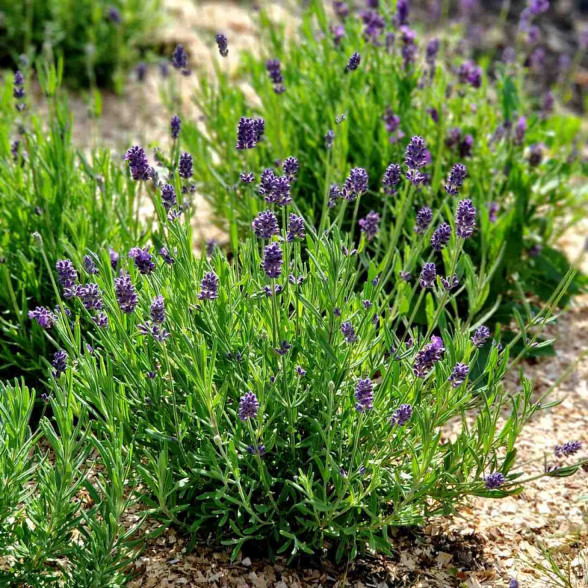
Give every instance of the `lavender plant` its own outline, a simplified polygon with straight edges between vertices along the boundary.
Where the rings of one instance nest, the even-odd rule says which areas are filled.
[[[404,227],[405,218],[424,233],[418,213],[423,207],[435,212],[433,228],[440,249],[449,237],[446,225],[439,229],[437,220],[447,221],[456,198],[469,199],[479,212],[478,223],[465,248],[479,268],[492,268],[485,298],[471,310],[487,312],[500,297],[503,305],[496,317],[506,321],[520,305],[511,283],[515,274],[524,289],[547,301],[569,268],[569,262],[554,246],[562,232],[581,217],[586,201],[585,189],[569,179],[583,172],[573,144],[578,141],[579,118],[554,114],[552,100],[547,106],[526,90],[527,77],[522,50],[511,63],[485,61],[479,66],[456,49],[455,35],[426,42],[417,22],[383,4],[378,8],[328,16],[325,2],[315,1],[304,12],[297,36],[289,40],[261,11],[262,56],[243,55],[241,76],[256,92],[255,106],[219,63],[214,84],[203,80],[195,100],[204,114],[205,127],[190,124],[182,138],[186,146],[205,166],[196,178],[205,197],[210,201],[219,224],[246,236],[253,217],[263,210],[264,179],[258,185],[238,183],[238,176],[243,170],[279,176],[279,162],[293,155],[300,161],[300,173],[289,184],[288,196],[308,223],[321,231],[334,223],[358,237],[360,231],[371,237],[372,247],[378,251],[414,249],[415,235]],[[267,132],[254,149],[237,152],[232,148],[238,116],[265,118]],[[279,65],[280,83],[287,90],[277,94],[266,70],[266,56]],[[356,193],[352,188],[352,170],[364,170],[363,187]],[[568,292],[573,293],[586,286],[586,280],[578,275]],[[376,214],[387,229],[374,236]],[[388,229],[395,222],[399,232]]]
[[[138,221],[138,186],[126,174],[122,166],[104,149],[88,154],[79,153],[72,143],[72,122],[65,99],[59,92],[60,68],[42,67],[37,74],[47,101],[48,116],[31,111],[25,94],[32,71],[23,73],[25,96],[18,99],[17,105],[23,104],[26,108],[15,108],[12,76],[2,87],[0,129],[0,249],[0,378],[27,376],[29,384],[36,384],[42,372],[42,358],[50,351],[44,332],[51,333],[57,316],[66,311],[56,298],[52,282],[58,279],[67,290],[63,296],[74,295],[80,278],[95,274],[97,257],[112,247],[113,255],[141,242],[142,230]],[[88,305],[95,304],[95,294],[90,285],[82,296]],[[59,275],[51,275],[59,259],[63,268]],[[52,269],[48,272],[42,260],[45,255]]]
[[[281,201],[269,202],[230,261],[219,251],[194,257],[188,220],[168,216],[164,200],[154,191],[159,224],[157,240],[174,253],[174,264],[154,257],[152,270],[144,273],[130,257],[122,256],[115,272],[104,254],[90,280],[97,285],[107,324],[103,329],[86,329],[98,313],[75,297],[68,301],[74,325],[60,316],[55,327],[65,364],[50,377],[52,394],[73,393],[77,412],[91,415],[106,432],[122,422],[125,443],[134,443],[137,469],[148,491],[144,503],[164,521],[196,534],[213,534],[218,542],[232,546],[235,556],[246,542],[258,542],[291,555],[332,550],[338,558],[372,549],[390,551],[389,528],[421,524],[430,517],[454,512],[468,495],[500,498],[520,491],[528,477],[516,462],[517,438],[525,423],[544,405],[533,400],[531,382],[523,379],[521,391],[507,392],[502,381],[522,356],[514,345],[531,348],[574,276],[571,270],[544,310],[522,322],[515,338],[503,342],[500,327],[492,332],[456,307],[456,290],[445,287],[440,278],[462,268],[461,280],[474,297],[484,282],[462,245],[480,215],[466,199],[454,206],[455,229],[445,247],[447,255],[432,264],[436,271],[419,281],[397,281],[391,292],[386,286],[385,267],[363,238],[357,249],[336,227],[320,235],[308,224],[304,238],[289,238],[292,224]],[[416,324],[411,299],[426,296],[425,325]],[[547,469],[542,475],[570,475],[579,467],[577,463]],[[428,252],[417,248],[415,265],[423,264]],[[451,427],[459,423],[456,436],[450,436]],[[368,265],[365,281],[359,267]]]

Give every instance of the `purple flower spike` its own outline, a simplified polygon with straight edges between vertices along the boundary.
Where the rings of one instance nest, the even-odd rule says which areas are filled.
[[[84,268],[88,274],[97,274],[99,273],[94,260],[91,255],[86,255],[83,259],[83,264]]]
[[[286,90],[283,84],[284,80],[281,68],[281,62],[277,59],[271,59],[266,61],[266,68],[269,76],[274,86],[274,92],[277,94],[281,94]]]
[[[263,119],[254,119],[246,117],[241,117],[238,124],[238,128],[236,149],[239,150],[251,149],[255,147],[257,143],[260,139],[264,132],[265,127],[265,123]]]
[[[494,472],[485,477],[485,487],[492,490],[500,488],[504,484],[506,480],[503,474],[499,472]]]
[[[54,369],[53,374],[54,378],[60,378],[61,374],[65,372],[67,368],[67,361],[68,357],[67,353],[63,350],[59,350],[53,355],[52,365]]]
[[[434,232],[431,238],[431,245],[433,249],[437,251],[441,251],[444,246],[448,243],[451,237],[452,230],[450,225],[447,223],[442,223]]]
[[[174,207],[177,203],[177,198],[175,188],[170,184],[165,184],[161,189],[161,193],[162,203],[165,209],[169,210]]]
[[[359,224],[361,232],[365,234],[368,241],[370,241],[375,237],[379,230],[380,215],[374,211],[370,211],[365,218],[359,220]]]
[[[33,310],[29,311],[28,315],[31,320],[35,320],[42,328],[47,330],[52,328],[54,324],[56,317],[52,314],[50,310],[45,307],[39,306]]]
[[[189,179],[193,174],[193,161],[192,156],[188,153],[181,153],[179,161],[179,176],[185,179]]]
[[[343,335],[347,343],[354,343],[357,339],[354,328],[351,323],[347,321],[347,322],[342,323],[340,328]]]
[[[111,248],[109,248],[109,254],[111,269],[116,270],[118,265],[119,259],[119,255],[116,251]]]
[[[294,214],[290,214],[289,219],[287,239],[288,242],[292,242],[296,238],[305,238],[305,231],[304,222],[303,218]]]
[[[436,279],[436,267],[434,263],[424,263],[420,276],[420,284],[422,288],[433,287],[435,283]]]
[[[581,450],[583,444],[579,441],[569,441],[561,445],[555,445],[554,452],[556,457],[560,458],[569,456],[574,454]]]
[[[135,310],[138,301],[134,286],[132,285],[129,274],[124,274],[114,280],[115,286],[115,290],[117,301],[122,312],[129,314]]]
[[[413,136],[405,151],[405,164],[412,169],[418,169],[423,167],[430,163],[431,159],[431,155],[427,148],[424,139],[418,136]]]
[[[459,192],[467,175],[467,171],[466,167],[462,164],[458,163],[453,166],[446,182],[444,185],[446,192],[451,195],[457,195]]]
[[[104,312],[102,312],[97,316],[92,317],[92,321],[100,328],[107,328],[109,324],[108,317]]]
[[[88,310],[101,310],[103,307],[103,303],[100,294],[99,285],[92,283],[81,286],[78,287],[76,293],[84,306]]]
[[[346,67],[345,71],[356,71],[361,61],[361,57],[359,53],[358,52],[354,52],[349,59],[347,64]]]
[[[399,26],[408,25],[409,9],[409,4],[408,0],[398,0],[396,6],[396,17],[395,15],[396,24]]]
[[[456,363],[449,378],[449,380],[454,388],[461,386],[466,379],[469,372],[469,368],[466,364],[462,363]]]
[[[463,200],[459,202],[455,219],[457,237],[468,238],[472,235],[476,225],[475,219],[476,211],[471,201],[472,200]]]
[[[356,167],[351,170],[349,175],[344,184],[342,191],[342,197],[348,200],[354,200],[359,196],[363,195],[367,191],[369,179],[367,172],[364,168]]]
[[[364,412],[373,408],[373,402],[374,398],[373,389],[373,384],[369,378],[364,379],[360,379],[356,386],[355,397],[357,401],[356,408],[357,412]]]
[[[394,426],[404,427],[411,418],[413,411],[411,404],[402,404],[393,414],[391,418],[391,424]]]
[[[211,271],[206,273],[201,281],[201,291],[199,295],[199,300],[213,300],[218,298],[218,291],[219,281],[218,277],[215,273]]]
[[[402,175],[402,171],[400,165],[396,164],[390,164],[387,168],[382,179],[383,190],[385,194],[391,195],[395,193],[397,188],[395,187],[400,183]]]
[[[478,327],[473,335],[470,340],[475,346],[479,348],[483,346],[490,336],[490,331],[487,326],[483,326]]]
[[[177,139],[179,135],[181,128],[181,119],[176,115],[175,115],[171,117],[170,126],[171,131],[171,135],[173,139]]]
[[[247,184],[254,183],[255,181],[255,175],[251,172],[242,172],[240,175],[240,181],[243,183]]]
[[[254,418],[257,416],[260,405],[256,396],[253,392],[249,391],[240,399],[238,414],[240,420],[244,421],[250,418]]]
[[[229,52],[228,47],[228,43],[227,38],[224,34],[220,33],[216,35],[216,41],[219,51],[220,55],[223,57],[227,57]]]
[[[433,213],[431,209],[427,207],[423,207],[418,211],[416,219],[416,224],[414,228],[416,233],[421,234],[425,232],[429,226],[432,221]]]
[[[299,164],[298,160],[294,157],[290,156],[284,160],[283,165],[283,171],[286,176],[290,178],[295,178],[298,172],[299,168]]]
[[[188,56],[182,44],[178,44],[174,50],[172,55],[171,62],[174,68],[182,71],[182,74],[187,75],[190,73],[188,67]]]
[[[64,260],[58,260],[56,263],[56,268],[58,275],[58,279],[61,285],[65,288],[72,288],[75,284],[77,280],[78,276],[77,272],[75,269],[70,259],[66,259]]]
[[[151,305],[150,310],[151,317],[154,323],[158,323],[160,324],[164,322],[166,317],[165,310],[165,305],[164,301],[163,296],[159,295],[153,301]]]
[[[253,220],[252,225],[253,230],[257,237],[264,239],[269,239],[274,235],[279,233],[278,221],[274,213],[270,210],[259,213],[257,217]]]
[[[134,260],[135,265],[141,274],[147,275],[153,272],[155,268],[155,264],[153,263],[151,254],[150,254],[148,246],[143,249],[137,247],[133,247],[129,252],[128,256]]]
[[[525,117],[521,116],[518,120],[515,126],[514,133],[515,144],[523,144],[527,128],[527,122]]]
[[[433,336],[430,343],[424,346],[423,349],[416,354],[413,369],[415,376],[419,378],[425,378],[433,368],[435,363],[441,360],[445,351],[443,340],[439,337]]]
[[[136,181],[146,181],[150,179],[152,171],[147,159],[144,149],[139,146],[132,146],[126,153],[124,158],[128,163],[132,179]]]
[[[264,258],[262,263],[262,267],[268,278],[278,278],[281,274],[283,262],[283,255],[281,247],[278,243],[275,242],[268,245],[264,248]]]
[[[441,283],[444,290],[448,291],[459,286],[459,281],[456,274],[452,275],[454,276],[441,277]]]

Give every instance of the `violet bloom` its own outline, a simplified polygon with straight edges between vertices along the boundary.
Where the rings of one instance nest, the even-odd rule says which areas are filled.
[[[218,298],[218,294],[219,280],[218,276],[212,271],[206,273],[201,281],[201,291],[198,297],[201,300],[214,300]]]
[[[328,130],[325,136],[325,147],[328,149],[332,148],[333,144],[334,144],[335,134],[333,130]]]
[[[360,379],[356,386],[355,397],[357,401],[356,408],[357,412],[364,412],[373,408],[374,395],[373,390],[373,384],[369,378],[364,379]]]
[[[402,172],[400,165],[396,164],[391,164],[387,167],[382,180],[383,190],[385,194],[392,195],[397,191],[397,185],[401,182]]]
[[[129,314],[135,310],[138,302],[136,292],[128,274],[124,274],[114,280],[116,298],[122,312]]]
[[[287,237],[287,241],[290,242],[294,241],[295,238],[305,238],[305,231],[304,222],[303,218],[294,214],[289,214],[289,220]]]
[[[227,57],[229,52],[228,47],[228,43],[227,38],[224,34],[220,33],[216,35],[216,41],[220,55],[223,57]]]
[[[561,445],[555,445],[554,452],[556,457],[560,458],[569,456],[574,454],[581,450],[583,444],[579,441],[569,441]]]
[[[435,283],[436,279],[436,267],[434,263],[424,263],[420,276],[420,284],[422,288],[433,287]]]
[[[275,204],[279,206],[286,206],[292,202],[291,193],[291,188],[290,179],[285,176],[274,177],[271,181],[271,185],[264,189],[265,197],[266,202]],[[262,186],[264,182],[264,180],[262,176]]]
[[[515,578],[511,578],[508,585],[508,588],[520,588],[519,582]]]
[[[103,305],[98,284],[90,283],[83,286],[79,286],[76,291],[77,296],[81,301],[84,307],[88,310],[102,310]]]
[[[281,62],[277,59],[271,59],[266,62],[266,68],[269,76],[273,84],[273,89],[276,94],[281,94],[286,90],[283,84],[284,80],[283,75],[281,69]]]
[[[354,343],[357,339],[356,334],[351,322],[347,321],[347,322],[342,323],[340,329],[347,343]]]
[[[113,6],[109,6],[107,10],[107,16],[110,21],[114,24],[116,25],[120,24],[121,19],[119,10],[115,7]]]
[[[345,72],[358,70],[357,69],[359,65],[361,61],[361,57],[359,53],[358,52],[354,52],[349,59],[345,69]]]
[[[457,236],[465,239],[471,236],[476,226],[475,218],[476,211],[470,199],[459,201],[458,205],[455,220]]]
[[[411,404],[401,404],[399,408],[395,410],[391,418],[391,424],[394,426],[404,427],[412,417],[413,410]]]
[[[543,97],[542,109],[544,114],[552,113],[554,109],[555,99],[553,92],[547,91]]]
[[[47,330],[52,328],[54,324],[56,318],[51,312],[48,308],[41,306],[37,306],[33,311],[29,311],[28,315],[31,320],[35,320],[42,328]]]
[[[330,30],[333,37],[333,41],[335,46],[338,47],[340,44],[342,39],[345,35],[345,30],[343,26],[341,25],[334,25],[330,26]]]
[[[118,265],[119,259],[119,255],[116,251],[111,248],[109,248],[109,254],[111,269],[116,270]]]
[[[70,298],[75,295],[75,291],[73,289],[76,283],[78,276],[77,272],[74,268],[70,259],[56,261],[56,268],[58,275],[58,280],[64,288],[64,298]]]
[[[427,207],[423,207],[417,212],[416,223],[414,229],[417,234],[421,234],[425,232],[429,226],[432,221],[433,217],[433,213],[431,209]]]
[[[162,186],[161,191],[162,204],[166,210],[169,210],[177,204],[177,198],[175,188],[170,184],[166,184]]]
[[[171,117],[170,123],[171,135],[173,139],[177,139],[179,135],[181,128],[181,120],[179,116],[175,115]]]
[[[397,0],[396,7],[396,13],[395,17],[396,25],[399,26],[408,25],[409,9],[409,0]]]
[[[154,298],[150,307],[150,311],[151,317],[154,323],[158,323],[160,324],[164,322],[166,317],[165,310],[165,305],[163,296],[160,295]]]
[[[540,165],[543,157],[543,152],[541,144],[535,144],[530,146],[529,151],[529,164],[533,167]]]
[[[499,204],[495,202],[491,202],[488,207],[489,221],[494,224],[497,220],[497,216],[499,209]]]
[[[291,349],[292,345],[290,344],[285,340],[281,341],[280,346],[279,348],[275,348],[275,350],[279,355],[284,356],[287,354],[290,349]]]
[[[437,109],[436,109],[432,107],[427,107],[426,110],[427,112],[430,116],[433,121],[433,122],[438,123],[439,121],[439,115]]]
[[[99,273],[93,258],[89,255],[85,255],[83,259],[83,264],[85,271],[89,274],[97,274]]]
[[[528,0],[527,2],[528,10],[532,15],[537,16],[545,12],[549,9],[549,4],[550,6],[549,0]]]
[[[454,274],[453,276],[442,277],[440,281],[444,290],[448,291],[459,286],[459,281],[457,277],[458,276]]]
[[[257,444],[257,446],[251,444],[251,445],[248,446],[248,451],[253,455],[259,455],[257,456],[262,457],[265,455],[266,451],[266,447],[262,444]]]
[[[275,242],[268,245],[264,248],[264,256],[262,264],[262,267],[265,273],[268,278],[278,278],[281,274],[283,262],[283,255],[282,250],[279,244]]]
[[[154,324],[150,321],[146,321],[145,324],[138,325],[138,329],[141,335],[145,336],[149,336],[153,337],[157,341],[163,343],[170,337],[170,333],[163,327],[159,325]]]
[[[58,350],[53,356],[52,365],[54,369],[53,373],[53,377],[57,379],[66,371],[67,367],[67,361],[68,357],[67,353],[63,350]]]
[[[257,416],[260,405],[256,396],[253,392],[249,391],[240,399],[238,414],[240,420],[244,421],[250,418],[254,419]]]
[[[478,327],[474,333],[474,334],[470,339],[475,346],[479,348],[483,346],[490,336],[490,331],[487,326],[483,326]]]
[[[254,148],[264,132],[265,126],[265,121],[262,119],[256,119],[245,117],[241,117],[238,124],[238,128],[236,150],[242,150]]]
[[[426,146],[425,140],[418,136],[413,136],[406,148],[405,153],[405,164],[412,169],[418,169],[423,167],[430,163],[431,159],[431,155]]]
[[[179,161],[179,176],[185,179],[189,179],[193,174],[193,161],[192,156],[188,153],[181,153]]]
[[[151,168],[149,165],[144,149],[139,146],[130,147],[123,158],[128,162],[132,179],[136,181],[148,181],[151,177]]]
[[[457,163],[452,168],[449,175],[444,187],[447,193],[454,196],[458,194],[462,186],[464,181],[467,176],[467,169],[463,164]]]
[[[439,38],[433,38],[427,45],[425,58],[427,62],[430,66],[434,66],[439,51],[440,43]]]
[[[338,0],[334,0],[332,4],[336,15],[342,19],[346,18],[349,14],[349,10],[347,5],[344,1]]]
[[[359,224],[361,232],[365,234],[368,241],[370,241],[375,237],[379,230],[380,215],[374,211],[370,211],[365,218],[359,220],[358,224]]]
[[[257,237],[264,239],[271,239],[272,236],[279,233],[279,228],[277,219],[274,213],[270,210],[259,213],[257,217],[253,220],[252,225],[253,230]]]
[[[109,324],[108,316],[103,312],[102,312],[97,316],[92,317],[92,321],[100,328],[107,328]]]
[[[241,182],[247,184],[256,182],[255,181],[255,175],[251,172],[242,172],[240,175],[240,180]]]
[[[467,134],[459,144],[459,153],[460,157],[465,158],[470,157],[472,153],[472,149],[474,144],[474,139],[471,134]]]
[[[492,490],[500,488],[504,484],[506,480],[503,474],[499,472],[494,472],[485,477],[485,487]]]
[[[142,61],[137,64],[135,68],[135,72],[137,77],[137,81],[140,83],[144,82],[148,72],[148,68],[146,63]]]
[[[449,378],[449,382],[450,381],[453,388],[457,388],[463,384],[467,377],[469,372],[469,368],[466,364],[462,363],[456,363]]]
[[[147,275],[153,272],[155,268],[155,265],[152,260],[152,256],[149,251],[148,246],[142,249],[138,247],[134,247],[128,252],[128,257],[134,260],[135,265],[140,273],[144,275]]]
[[[515,126],[514,132],[515,144],[523,144],[527,128],[527,124],[526,119],[523,115],[518,120]]]
[[[349,175],[345,181],[342,192],[343,197],[348,200],[354,200],[367,192],[369,179],[367,172],[364,168],[356,167],[351,170]]]
[[[365,10],[360,13],[364,26],[363,34],[365,39],[370,41],[375,44],[377,44],[378,38],[382,33],[386,25],[385,19],[375,10]]]
[[[297,158],[290,156],[285,159],[282,166],[283,170],[285,176],[289,177],[291,179],[295,178],[299,170],[299,163]]]
[[[22,73],[18,70],[14,73],[13,84],[13,97],[17,100],[23,99],[25,97],[24,82],[24,77]]]
[[[188,68],[188,56],[182,44],[178,44],[174,50],[172,54],[171,62],[173,67],[181,71],[183,75],[189,75],[190,72]]]
[[[441,360],[445,351],[443,340],[440,337],[432,336],[431,343],[425,345],[422,350],[416,354],[413,369],[415,376],[419,378],[425,378],[433,368],[435,363]]]

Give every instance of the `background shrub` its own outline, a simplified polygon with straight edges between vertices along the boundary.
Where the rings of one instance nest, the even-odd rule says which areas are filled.
[[[19,55],[24,54],[30,57],[34,54],[47,53],[49,58],[64,56],[64,73],[70,85],[77,86],[95,85],[113,87],[121,90],[126,70],[137,63],[142,52],[152,44],[152,36],[161,18],[161,0],[81,0],[74,2],[67,0],[32,0],[28,2],[14,2],[3,0],[0,4],[0,63],[11,66],[18,62]]]
[[[501,296],[504,302],[498,318],[512,316],[513,275],[518,274],[522,288],[547,301],[570,264],[554,247],[559,235],[581,216],[586,203],[586,188],[570,178],[583,172],[574,148],[581,122],[576,117],[553,115],[545,97],[527,92],[528,78],[521,57],[509,65],[483,56],[479,73],[458,42],[458,29],[441,38],[437,57],[425,57],[432,41],[419,29],[414,46],[402,39],[411,35],[391,26],[394,16],[386,4],[380,10],[386,24],[374,44],[361,18],[351,15],[345,20],[328,20],[323,2],[312,2],[304,14],[298,37],[289,39],[261,12],[262,57],[245,53],[238,81],[224,72],[221,57],[217,68],[218,80],[202,84],[195,101],[204,113],[204,125],[187,125],[182,140],[206,167],[199,170],[198,179],[203,195],[211,202],[219,225],[235,224],[242,235],[264,203],[258,192],[259,175],[266,167],[280,175],[280,162],[289,156],[299,157],[301,170],[292,195],[298,209],[312,225],[323,228],[334,221],[358,235],[359,229],[353,222],[372,210],[388,221],[398,214],[395,195],[386,194],[381,181],[389,164],[401,164],[404,173],[405,148],[413,135],[424,137],[433,162],[422,170],[430,175],[430,184],[418,188],[407,214],[414,224],[420,206],[442,210],[452,199],[444,189],[448,171],[455,162],[467,165],[466,191],[484,220],[475,239],[467,247],[478,267],[489,267],[489,260],[500,259],[490,281],[485,311]],[[353,205],[340,200],[332,210],[327,207],[332,184],[342,187],[352,168],[363,167],[369,175],[368,191]],[[265,137],[255,150],[234,151],[234,136],[237,115],[265,117],[267,125]],[[274,84],[268,70],[268,59],[279,60],[282,83]],[[361,53],[361,63],[355,71],[346,71],[346,63],[354,51]],[[238,184],[239,172],[255,172],[256,181],[249,185]],[[414,63],[404,67],[405,47],[418,47]],[[573,294],[587,282],[579,277],[569,289]],[[477,73],[469,81],[459,72],[465,67]],[[384,235],[379,236],[382,249],[395,248]],[[334,133],[331,149],[326,144],[329,132]],[[411,228],[398,236],[401,244]],[[336,42],[338,26],[343,36]]]

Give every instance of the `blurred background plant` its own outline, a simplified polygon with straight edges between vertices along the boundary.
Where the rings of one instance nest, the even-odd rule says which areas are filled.
[[[152,44],[153,33],[161,23],[161,0],[51,0],[38,0],[22,1],[0,0],[0,65],[7,66],[22,65],[23,60],[29,61],[39,54],[51,60],[64,56],[64,75],[71,87],[109,87],[121,92],[127,70],[136,65]]]

